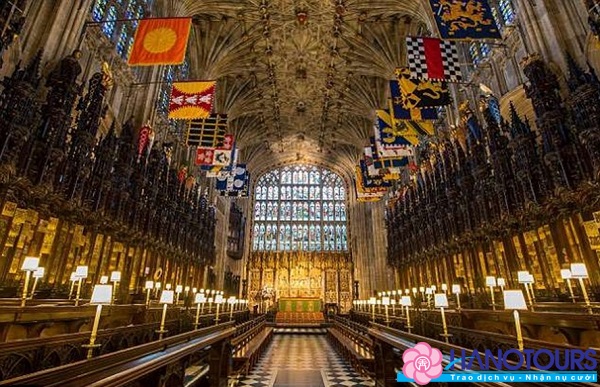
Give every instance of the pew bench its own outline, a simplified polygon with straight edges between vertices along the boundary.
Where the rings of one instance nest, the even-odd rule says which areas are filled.
[[[254,366],[272,339],[273,335],[273,328],[269,327],[266,327],[265,323],[263,322],[244,334],[242,337],[237,338],[231,343],[234,348],[233,359],[233,371],[239,375],[246,375]]]
[[[327,329],[328,336],[334,347],[358,372],[366,376],[372,376],[374,368],[374,359],[371,340],[367,337],[359,332],[354,331],[350,328],[341,324],[338,320],[334,325]]]

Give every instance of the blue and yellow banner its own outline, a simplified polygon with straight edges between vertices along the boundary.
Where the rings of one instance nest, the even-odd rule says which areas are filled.
[[[502,39],[501,34],[494,18],[489,2],[486,0],[430,0],[431,7],[442,39],[466,40],[489,39]]]

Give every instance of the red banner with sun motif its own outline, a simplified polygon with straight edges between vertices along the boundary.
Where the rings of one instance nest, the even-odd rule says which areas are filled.
[[[162,19],[147,19],[141,20],[136,32],[132,49],[129,57],[128,64],[132,66],[169,65],[178,65],[184,62],[191,26],[191,18],[164,18]]]

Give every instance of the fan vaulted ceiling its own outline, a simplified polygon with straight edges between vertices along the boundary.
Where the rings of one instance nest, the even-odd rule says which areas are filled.
[[[192,79],[219,79],[216,111],[228,114],[231,129],[242,149],[242,161],[248,162],[256,174],[277,164],[299,161],[325,164],[347,175],[351,172],[371,132],[374,109],[385,107],[387,95],[387,80],[392,78],[395,68],[404,62],[404,36],[427,29],[429,7],[423,0],[157,0],[157,11],[160,16],[193,16],[194,23],[189,49]]]

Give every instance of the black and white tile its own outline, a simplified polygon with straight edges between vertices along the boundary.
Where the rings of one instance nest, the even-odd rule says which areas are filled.
[[[374,386],[374,382],[369,378],[364,377],[359,374],[333,349],[324,335],[290,334],[275,335],[272,342],[261,359],[250,373],[239,382],[238,386],[256,386],[277,387],[276,380],[278,371],[295,370],[319,370],[323,376],[325,387],[365,387]]]

